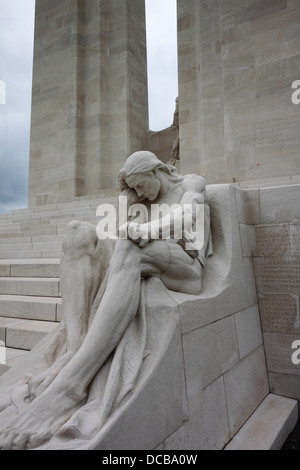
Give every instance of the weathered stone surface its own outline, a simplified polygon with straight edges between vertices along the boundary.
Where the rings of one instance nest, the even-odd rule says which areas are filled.
[[[245,274],[247,281],[247,289],[248,301],[250,306],[254,305],[258,302],[257,301],[256,280],[255,279],[253,263],[253,259],[248,257],[244,257],[243,261],[244,261]]]
[[[246,190],[235,188],[236,199],[237,203],[239,222],[245,224],[259,224],[259,202],[260,204],[259,195],[259,189]]]
[[[234,367],[227,372],[224,376],[225,389],[227,398],[228,412],[231,434],[233,437],[236,433],[256,408],[258,404],[263,400],[268,393],[269,389],[267,375],[264,360],[264,351],[262,346],[261,346],[247,356]]]
[[[6,331],[8,326],[17,324],[25,321],[23,320],[11,318],[0,317],[0,341],[2,341],[5,346],[6,342]]]
[[[228,420],[226,410],[226,399],[223,380],[222,377],[211,383],[202,391],[189,400],[189,408],[190,416],[188,422],[184,423],[174,434],[164,441],[162,448],[164,451],[169,450],[183,449],[188,450],[219,450],[223,448],[230,436]]]
[[[41,297],[37,297],[14,295],[0,295],[0,302],[1,316],[4,317],[34,319],[52,321],[56,321],[56,313],[57,305],[60,301],[60,299]]]
[[[232,317],[230,317],[183,335],[183,342],[186,370],[188,396],[192,397],[199,393],[204,387],[231,368],[239,360],[236,339],[235,325]],[[199,362],[194,359],[199,357]]]
[[[269,226],[265,225],[261,226],[259,225],[255,227],[256,247],[254,251],[254,257],[277,258],[286,257],[290,254],[289,224],[283,224],[285,225],[279,224],[281,225],[271,225]]]
[[[246,8],[245,8],[240,12],[235,15],[235,24],[243,23],[255,20],[265,16],[282,10],[287,8],[287,0],[259,0],[250,5]]]
[[[269,394],[234,438],[226,447],[226,450],[280,450],[282,446],[289,434],[294,428],[298,419],[298,406],[296,400],[292,400],[284,397]]]
[[[277,373],[269,372],[269,378],[270,388],[271,392],[275,394],[292,398],[300,401],[300,390],[299,383],[300,379],[298,375],[287,374],[283,373]]]
[[[299,28],[296,23],[299,16],[299,4],[285,0],[240,2],[223,0],[216,2],[179,2],[178,12],[179,28],[178,40],[179,52],[179,90],[182,119],[180,130],[181,152],[181,169],[185,172],[188,168],[206,175],[208,182],[219,181],[247,181],[273,177],[292,176],[300,173],[300,165],[298,156],[299,136],[297,125],[299,110],[291,101],[292,92],[291,85],[299,76]],[[277,213],[279,223],[284,220],[284,213]]]
[[[55,329],[57,325],[53,322],[37,321],[19,321],[19,323],[12,324],[7,326],[6,339],[6,346],[12,348],[22,349],[26,350],[30,350],[45,336],[51,332]]]
[[[10,275],[10,266],[8,265],[0,265],[0,277],[5,277]]]
[[[282,259],[256,258],[254,261],[255,274],[256,278],[258,292],[262,294],[281,293],[287,293],[294,294],[298,292],[300,283],[300,264],[299,260],[291,261],[286,261]]]
[[[19,277],[2,277],[0,280],[0,294],[11,295],[34,296],[59,297],[59,279],[53,278],[39,278],[39,279]]]
[[[241,312],[237,313],[234,317],[236,328],[238,345],[239,349],[240,358],[242,359],[246,356],[252,351],[262,344],[262,337],[260,321],[258,306],[255,306]]]
[[[4,356],[5,362],[4,364],[0,364],[0,376],[2,375],[9,370],[9,368],[18,363],[22,357],[23,357],[29,352],[25,350],[10,348],[6,348],[5,346],[4,351]]]
[[[273,293],[271,294],[260,294],[258,297],[263,331],[269,333],[300,334],[300,325],[299,294],[288,293],[284,294],[280,293]]]
[[[296,184],[292,186],[286,186],[275,188],[263,188],[260,192],[260,224],[288,223],[292,223],[295,221],[299,221],[300,217],[299,196],[300,198],[300,185]],[[299,174],[300,171],[297,172],[295,168],[294,174]],[[287,122],[285,126],[289,126]]]
[[[252,257],[253,252],[254,252],[256,245],[255,228],[251,225],[247,225],[240,223],[239,225],[242,248],[242,252],[244,257]]]
[[[293,334],[289,334],[284,331],[281,333],[269,333],[267,332],[263,333],[267,366],[269,372],[285,374],[290,374],[296,376],[300,376],[300,367],[292,362],[292,354],[296,351],[292,347],[293,342],[299,340],[299,335]]]

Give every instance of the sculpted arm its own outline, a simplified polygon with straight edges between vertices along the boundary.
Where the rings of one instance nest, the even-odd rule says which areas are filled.
[[[129,224],[129,236],[142,247],[146,245],[150,240],[171,237],[175,239],[182,239],[183,229],[186,231],[192,230],[199,212],[199,205],[205,204],[205,180],[201,176],[195,175],[188,175],[182,183],[184,193],[179,204],[172,204],[169,208],[164,205],[153,206],[151,212],[152,220],[146,223],[137,224],[133,222]]]

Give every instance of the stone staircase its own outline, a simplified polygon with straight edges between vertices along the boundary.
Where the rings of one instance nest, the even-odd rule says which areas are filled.
[[[0,376],[22,356],[34,347],[43,337],[54,329],[62,318],[60,290],[60,260],[63,240],[68,222],[75,220],[86,221],[96,225],[99,219],[96,215],[96,210],[100,203],[109,203],[116,204],[117,197],[106,197],[102,198],[84,197],[68,203],[52,205],[12,211],[8,214],[0,215]]]

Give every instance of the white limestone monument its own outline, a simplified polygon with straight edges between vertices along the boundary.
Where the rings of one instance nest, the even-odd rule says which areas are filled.
[[[300,396],[300,371],[295,348],[299,339],[300,254],[299,245],[300,209],[299,105],[296,85],[300,78],[299,25],[300,4],[295,0],[177,0],[179,89],[173,123],[158,133],[148,129],[145,0],[36,0],[36,10],[29,185],[29,207],[0,216],[0,351],[0,449],[162,450],[279,449],[297,421]]]

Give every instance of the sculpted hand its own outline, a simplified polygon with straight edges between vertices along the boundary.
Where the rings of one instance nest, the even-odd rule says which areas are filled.
[[[143,248],[149,243],[150,239],[149,237],[147,224],[140,224],[136,222],[126,222],[128,223],[122,225],[119,229],[119,238],[125,239],[125,238],[129,239],[134,242],[134,243],[139,245],[140,248]]]
[[[121,196],[123,196],[127,197],[127,203],[128,207],[130,207],[134,204],[138,203],[144,199],[142,198],[140,198],[135,190],[129,188],[122,191]]]

